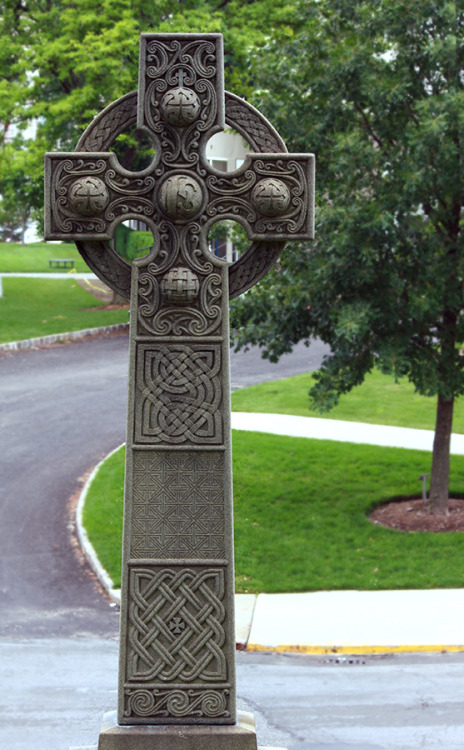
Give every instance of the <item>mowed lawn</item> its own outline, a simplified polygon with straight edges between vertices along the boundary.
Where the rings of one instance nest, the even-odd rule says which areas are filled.
[[[373,525],[367,517],[374,506],[389,499],[420,495],[419,475],[430,471],[431,457],[429,453],[239,432],[234,432],[234,487],[236,586],[238,592],[452,587],[462,587],[464,535],[459,532],[436,534],[398,532]],[[237,391],[232,394],[233,409],[239,411],[280,413],[434,429],[435,400],[419,396],[407,381],[398,382],[374,371],[333,410],[323,416],[308,409],[312,374],[306,374]],[[2,342],[128,321],[127,310],[108,310],[73,279],[63,281],[4,278],[0,306]],[[85,507],[85,526],[100,558],[116,585],[120,583],[123,481],[123,449],[106,461],[91,487]],[[51,246],[45,242],[22,249],[0,246],[0,271],[47,271],[49,257],[75,258],[76,270],[88,270],[73,245]],[[464,457],[451,457],[451,491],[454,496],[464,496]],[[464,433],[464,407],[457,401],[452,431]]]
[[[233,431],[233,442],[236,592],[286,592],[346,589],[364,590],[448,587],[461,587],[464,579],[464,535],[458,532],[436,534],[399,532],[371,524],[368,516],[373,507],[388,499],[420,495],[419,475],[430,470],[431,455],[426,452],[303,439]],[[116,586],[120,585],[120,567],[123,499],[123,448],[104,463],[91,486],[85,503],[84,523],[94,548]],[[454,496],[464,496],[464,457],[451,457],[451,488]]]
[[[80,255],[74,243],[63,243],[35,242],[24,246],[18,243],[0,243],[0,273],[42,273],[66,271],[62,268],[50,267],[49,259],[74,259],[74,268],[80,272],[90,272],[89,268]]]
[[[21,340],[36,337],[128,322],[128,309],[111,310],[99,309],[104,307],[104,303],[100,302],[88,292],[81,288],[74,279],[67,280],[11,278],[3,278],[3,295],[0,299],[0,343]]]
[[[368,374],[362,385],[356,387],[348,394],[341,396],[339,404],[329,412],[321,413],[311,410],[308,393],[312,385],[312,374],[309,373],[245,388],[232,393],[232,411],[290,414],[301,416],[372,423],[433,430],[435,426],[436,406],[436,399],[415,393],[413,385],[404,378],[396,383],[394,378],[375,370]],[[453,432],[464,433],[464,399],[456,399],[455,404],[453,422]]]

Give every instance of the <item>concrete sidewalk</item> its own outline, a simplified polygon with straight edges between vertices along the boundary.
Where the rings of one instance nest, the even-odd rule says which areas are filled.
[[[460,589],[434,590],[364,591],[341,591],[294,594],[261,594],[256,597],[249,625],[246,649],[250,651],[275,651],[317,654],[326,653],[358,654],[459,651],[464,651],[464,591]],[[245,608],[237,595],[237,644],[247,631]]]
[[[366,591],[340,591],[285,594],[236,595],[236,643],[238,649],[252,651],[281,651],[313,654],[330,653],[368,654],[392,652],[419,652],[464,651],[464,589],[428,590]],[[432,450],[433,432],[412,429],[282,415],[232,412],[232,429],[266,432],[283,435],[426,450]],[[99,562],[82,526],[82,511],[87,490],[98,467],[81,494],[77,515],[77,523],[81,544],[93,568],[114,601],[119,602],[120,592],[112,589],[112,584]],[[464,455],[464,435],[452,435],[452,452]]]
[[[236,649],[256,652],[289,652],[309,654],[369,654],[390,653],[457,652],[464,651],[464,589],[434,589],[430,590],[367,591],[330,591],[289,594],[236,594],[235,599],[236,632]],[[111,598],[119,604],[120,590],[108,589]]]
[[[279,435],[329,440],[345,442],[431,451],[433,446],[434,431],[425,430],[319,418],[314,418],[277,414],[232,412],[232,429],[269,433]],[[451,453],[457,455],[464,455],[464,435],[453,433],[451,439]]]

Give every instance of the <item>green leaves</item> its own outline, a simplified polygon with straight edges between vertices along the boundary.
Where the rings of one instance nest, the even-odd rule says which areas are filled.
[[[258,63],[260,88],[255,98],[287,140],[290,150],[315,152],[317,160],[317,235],[303,264],[300,248],[287,249],[280,270],[261,282],[262,290],[251,294],[233,310],[234,321],[242,304],[255,325],[241,331],[240,344],[249,337],[266,343],[268,356],[278,356],[301,336],[318,335],[332,345],[332,363],[323,367],[332,382],[331,391],[343,392],[375,362],[393,372],[407,373],[416,385],[429,393],[448,391],[447,383],[451,377],[455,394],[464,392],[464,379],[453,357],[450,372],[444,365],[444,350],[464,340],[462,327],[463,267],[461,220],[463,178],[462,169],[464,70],[459,31],[464,27],[464,13],[453,2],[443,6],[417,0],[367,0],[354,4],[332,0],[299,6],[303,27],[289,44],[270,43]],[[304,288],[307,305],[301,303]],[[286,282],[290,271],[293,284]]]
[[[240,320],[238,346],[254,341],[266,345],[265,356],[277,357],[301,338],[317,335],[331,345],[332,356],[325,361],[310,395],[318,408],[332,408],[339,395],[350,390],[376,364],[383,372],[408,377],[421,394],[440,395],[447,401],[464,393],[464,362],[458,351],[464,339],[464,253],[462,229],[464,172],[464,8],[454,1],[442,4],[427,0],[363,0],[354,4],[339,0],[324,0],[298,6],[303,25],[290,44],[271,42],[258,62],[259,87],[255,99],[286,139],[290,150],[315,152],[317,163],[317,208],[316,238],[301,264],[301,247],[288,248],[278,272],[271,274],[233,310],[232,321]],[[244,326],[240,316],[244,309],[252,325]]]
[[[256,0],[252,4],[245,0],[182,0],[102,0],[98,4],[91,0],[61,0],[45,3],[40,0],[30,0],[26,3],[5,0],[0,18],[0,170],[3,166],[2,150],[15,132],[26,130],[30,122],[36,123],[36,136],[27,131],[27,142],[19,141],[21,149],[35,154],[46,151],[74,149],[81,133],[97,113],[112,101],[138,87],[139,36],[141,32],[223,32],[225,39],[225,71],[226,87],[244,96],[252,90],[254,73],[250,66],[250,52],[266,42],[277,28],[283,39],[289,37],[298,21],[295,5],[284,0]],[[14,210],[9,219],[21,212],[22,194],[18,193]],[[138,162],[130,154],[135,169]],[[0,193],[6,190],[2,181]],[[14,199],[14,193],[10,193],[9,202]]]

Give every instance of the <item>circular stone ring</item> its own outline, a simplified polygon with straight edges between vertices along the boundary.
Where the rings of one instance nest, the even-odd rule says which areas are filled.
[[[247,140],[255,153],[286,153],[287,149],[284,142],[277,132],[261,113],[246,101],[226,91],[225,96],[225,123],[234,129]],[[108,151],[119,135],[134,125],[137,119],[137,90],[120,98],[107,107],[95,118],[82,135],[76,147],[76,151],[89,152],[97,152]],[[253,241],[245,253],[235,262],[229,266],[229,298],[235,298],[251,287],[264,276],[274,263],[284,248],[285,241]],[[129,299],[131,286],[131,265],[114,251],[109,241],[76,241],[79,252],[89,266],[102,281],[125,298]],[[269,202],[270,187],[265,185],[267,189],[258,197],[263,203]],[[274,185],[272,196],[273,202],[285,200]],[[171,107],[173,112],[178,113],[170,100],[164,104]],[[174,118],[181,115],[173,114]]]

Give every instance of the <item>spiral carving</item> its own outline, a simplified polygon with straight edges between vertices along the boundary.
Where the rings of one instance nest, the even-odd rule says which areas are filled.
[[[125,710],[124,714],[127,719],[150,718],[162,718],[165,723],[176,723],[191,719],[207,719],[212,720],[231,717],[228,708],[229,691],[227,689],[219,690],[208,689],[202,690],[185,690],[175,689],[170,691],[126,688],[125,693]]]

